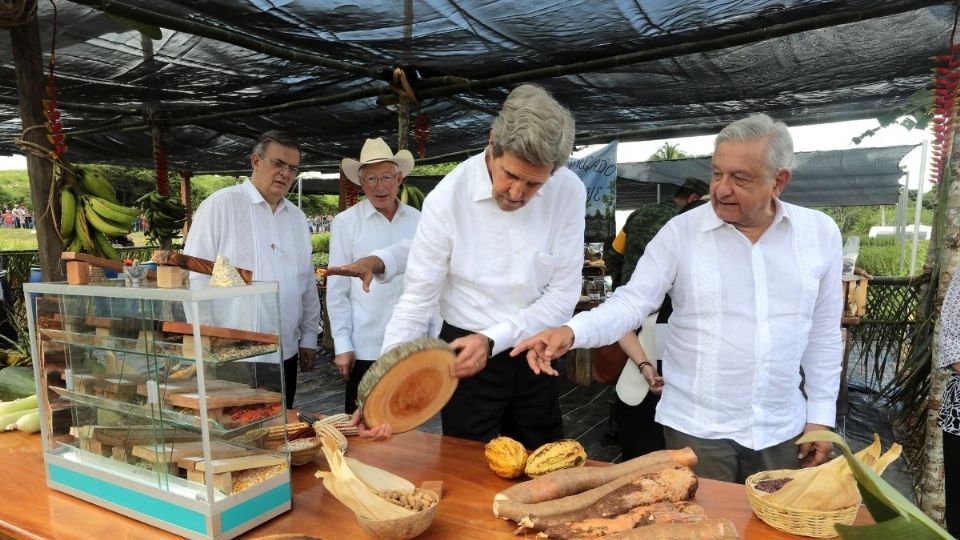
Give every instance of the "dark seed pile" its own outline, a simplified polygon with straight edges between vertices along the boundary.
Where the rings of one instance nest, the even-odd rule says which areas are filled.
[[[764,480],[756,483],[754,488],[767,493],[772,493],[777,491],[783,487],[788,482],[793,478],[780,478],[778,479],[774,479]]]

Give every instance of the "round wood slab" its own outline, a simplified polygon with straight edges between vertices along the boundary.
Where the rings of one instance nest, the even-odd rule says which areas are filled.
[[[361,381],[358,390],[358,404],[361,408],[364,423],[368,426],[390,424],[394,433],[402,433],[416,428],[438,413],[449,400],[458,385],[458,379],[450,376],[449,369],[455,358],[455,354],[445,342],[436,339],[424,338],[402,344],[388,352],[371,366]]]

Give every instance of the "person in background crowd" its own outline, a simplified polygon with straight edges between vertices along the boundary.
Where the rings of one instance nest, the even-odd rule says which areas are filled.
[[[444,321],[440,336],[458,352],[450,374],[461,379],[454,394],[441,413],[443,434],[486,442],[498,435],[511,436],[530,449],[563,437],[557,380],[534,376],[523,364],[507,357],[507,350],[524,338],[569,318],[580,296],[586,194],[581,180],[565,166],[573,145],[574,121],[569,112],[541,87],[523,84],[511,91],[493,124],[486,149],[453,169],[425,199],[419,227],[408,252],[401,243],[345,266],[351,275],[360,275],[366,283],[376,274],[385,282],[405,271],[405,290],[393,312],[384,340],[384,352],[400,343],[426,335],[436,309]],[[372,426],[371,437],[388,438],[390,426]]]
[[[779,197],[791,178],[792,140],[786,126],[760,113],[729,124],[716,138],[710,187],[710,203],[671,219],[647,246],[629,282],[598,307],[579,314],[564,325],[538,334],[520,344],[511,354],[524,354],[533,373],[557,374],[550,363],[572,347],[589,348],[612,343],[637,326],[670,293],[673,305],[664,353],[664,387],[655,419],[663,425],[667,448],[692,447],[700,461],[694,469],[698,476],[741,483],[754,472],[820,464],[826,460],[832,445],[819,441],[795,446],[800,434],[834,426],[842,353],[840,330],[842,255],[840,233],[834,221],[823,213],[781,202]],[[801,392],[801,367],[805,381]]]
[[[287,408],[292,408],[296,391],[297,367],[304,371],[312,369],[315,363],[320,314],[320,304],[311,257],[312,248],[305,214],[284,198],[297,175],[301,158],[298,141],[291,135],[277,130],[265,132],[256,143],[250,156],[252,171],[250,178],[241,184],[219,190],[203,201],[197,210],[184,249],[185,254],[213,260],[219,255],[226,256],[234,266],[253,270],[255,279],[259,281],[275,281],[279,283],[280,334]],[[265,381],[278,381],[276,364],[256,363],[257,373],[266,372]],[[209,280],[209,276],[191,272],[191,281]]]
[[[960,280],[954,276],[950,283],[942,306],[941,323],[939,367],[948,370],[951,375],[945,387],[938,418],[938,423],[943,432],[943,460],[945,495],[944,513],[948,532],[955,537],[960,537]]]
[[[614,290],[628,281],[651,239],[675,215],[684,213],[706,203],[710,185],[702,181],[691,177],[678,187],[670,201],[645,205],[631,213],[622,229],[613,242],[604,261],[614,277]],[[636,331],[630,331],[618,341],[621,348],[637,366],[649,389],[649,393],[638,403],[629,404],[625,402],[623,392],[631,392],[619,384],[616,404],[618,432],[621,444],[621,456],[624,460],[665,448],[662,426],[655,421],[656,406],[659,402],[663,384],[659,363],[654,357],[654,364],[642,348]],[[668,295],[658,310],[656,322],[660,324],[666,323],[672,310]]]
[[[336,216],[331,225],[329,264],[333,266],[343,265],[397,242],[412,239],[420,219],[420,212],[398,200],[398,191],[405,177],[414,168],[414,158],[408,150],[401,150],[394,154],[383,139],[368,139],[361,150],[359,160],[344,159],[341,166],[344,176],[362,188],[366,198]],[[357,388],[362,377],[380,354],[387,325],[393,308],[403,291],[403,280],[370,284],[366,293],[360,282],[345,276],[330,275],[327,280],[326,299],[335,351],[334,361],[339,372],[347,381],[344,409],[349,415],[356,410]]]

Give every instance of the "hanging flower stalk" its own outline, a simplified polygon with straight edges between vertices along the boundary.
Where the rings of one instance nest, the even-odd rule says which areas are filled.
[[[930,178],[931,183],[938,183],[943,177],[952,148],[953,136],[956,126],[957,91],[960,84],[960,61],[957,56],[960,51],[960,45],[950,45],[950,53],[934,56],[935,67],[931,69],[934,75],[933,79],[934,105],[932,156]]]

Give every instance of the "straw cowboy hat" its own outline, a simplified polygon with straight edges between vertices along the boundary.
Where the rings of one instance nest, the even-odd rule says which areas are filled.
[[[356,185],[360,185],[359,174],[359,169],[366,165],[383,162],[392,162],[398,166],[402,175],[406,177],[414,167],[414,158],[408,150],[404,149],[393,154],[389,146],[381,138],[367,139],[361,150],[359,160],[348,158],[342,159],[341,168],[345,176]]]

